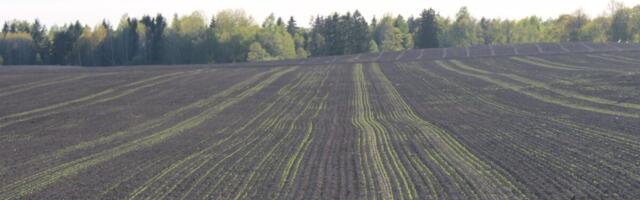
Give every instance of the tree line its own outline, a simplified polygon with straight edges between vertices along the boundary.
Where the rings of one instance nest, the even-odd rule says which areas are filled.
[[[272,14],[259,24],[243,10],[224,10],[209,18],[199,12],[183,16],[174,15],[170,21],[163,15],[136,17],[124,16],[116,26],[106,21],[92,27],[78,22],[47,28],[37,20],[32,22],[17,20],[4,22],[0,36],[0,64],[11,65],[61,65],[108,66],[162,64],[193,64],[277,60],[386,51],[398,51],[417,48],[462,47],[483,44],[489,45],[517,43],[580,41],[603,42],[640,42],[640,6],[627,7],[620,3],[612,2],[606,15],[591,18],[579,10],[570,14],[563,14],[556,18],[544,19],[534,16],[516,20],[474,18],[465,6],[453,17],[443,17],[432,9],[425,9],[417,16],[404,17],[387,15],[367,21],[359,11],[349,12],[343,14],[335,13],[325,16],[318,15],[311,20],[310,28],[300,27],[294,18],[283,19]]]

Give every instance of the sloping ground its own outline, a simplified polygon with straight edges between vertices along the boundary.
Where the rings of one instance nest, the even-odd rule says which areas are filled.
[[[0,69],[0,199],[639,199],[640,194],[640,55],[633,45],[568,43],[424,50],[304,60],[293,64],[261,63],[211,66],[127,67],[93,69],[32,67],[25,69],[15,67]]]
[[[517,56],[538,56],[568,54],[599,53],[608,53],[635,52],[640,51],[640,44],[634,43],[600,43],[578,42],[568,42],[566,43],[543,43],[521,44],[495,45],[482,45],[470,47],[446,48],[423,49],[411,50],[396,52],[385,52],[361,54],[326,57],[315,57],[304,60],[292,60],[261,62],[260,64],[264,66],[293,65],[310,65],[346,63],[354,64],[359,63],[382,62],[414,61],[442,59],[458,59],[469,58],[492,57]],[[249,66],[257,64],[255,63],[247,63],[243,64],[229,64],[235,66]]]

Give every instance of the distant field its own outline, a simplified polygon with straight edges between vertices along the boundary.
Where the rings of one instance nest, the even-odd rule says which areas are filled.
[[[102,68],[0,67],[0,199],[573,199],[640,199],[640,45],[564,43],[416,50],[400,52],[317,58],[307,60],[203,66],[162,66]]]

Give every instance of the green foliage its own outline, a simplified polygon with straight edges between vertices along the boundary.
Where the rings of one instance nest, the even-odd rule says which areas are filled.
[[[605,17],[599,17],[590,21],[581,29],[582,35],[582,39],[585,41],[601,42],[605,42],[608,41],[608,34],[607,36],[608,29],[611,25],[610,21]]]
[[[377,42],[381,44],[379,49],[382,51],[399,51],[404,49],[403,40],[405,36],[398,28],[394,27],[386,22],[384,22],[376,29],[376,36]]]
[[[415,45],[415,42],[412,34],[408,33],[404,33],[403,35],[402,33],[402,45],[404,49],[413,49]]]
[[[312,55],[325,55],[327,50],[326,40],[324,36],[320,33],[313,31],[311,33],[311,37],[309,41],[308,47]]]
[[[439,28],[436,35],[437,35],[439,43],[439,47],[448,47],[452,46],[451,39],[449,39],[453,36],[449,35],[449,34],[451,27],[451,20],[438,15],[436,21]]]
[[[1,36],[2,40],[0,40],[0,53],[3,57],[3,64],[10,65],[30,65],[35,64],[35,59],[37,52],[30,34],[22,32],[9,32]]]
[[[40,24],[39,20],[35,20],[30,29],[31,36],[33,40],[37,52],[36,59],[36,64],[41,64],[48,63],[49,59],[49,50],[51,43],[48,37],[47,36],[47,28]]]
[[[287,32],[287,28],[274,22],[275,17],[272,15],[267,18],[263,24],[263,27],[257,35],[256,40],[274,59],[291,59],[296,58],[296,48],[295,43],[293,37]]]
[[[295,36],[297,34],[297,30],[298,30],[297,24],[294,18],[292,17],[290,17],[290,18],[287,25],[287,31],[291,36]]]
[[[242,10],[223,10],[216,15],[216,23],[215,34],[221,46],[224,46],[224,51],[217,51],[216,61],[221,62],[238,62],[247,60],[247,54],[250,45],[254,42],[260,27],[256,25],[252,17],[251,17]]]
[[[567,25],[567,31],[569,35],[569,41],[581,41],[585,40],[585,35],[583,31],[584,26],[585,27],[589,20],[582,10],[577,10],[573,15],[570,22]]]
[[[148,64],[189,64],[227,62],[242,62],[248,60],[287,59],[384,51],[398,51],[414,48],[424,48],[519,43],[581,41],[604,42],[640,42],[640,5],[632,8],[613,2],[607,15],[594,18],[585,15],[581,10],[549,19],[532,16],[516,20],[485,19],[476,20],[464,6],[453,19],[441,16],[433,9],[423,10],[419,17],[388,16],[373,18],[369,24],[359,11],[315,17],[312,21],[311,28],[298,27],[296,20],[292,17],[287,20],[271,15],[260,26],[243,10],[224,10],[209,19],[199,11],[183,16],[175,15],[169,24],[162,15],[144,16],[138,19],[124,15],[115,28],[105,21],[91,28],[78,22],[47,28],[36,19],[33,23],[17,20],[8,21],[3,24],[0,39],[0,54],[4,59],[4,64],[19,65],[26,64],[102,66]]]
[[[359,11],[355,11],[353,14],[349,13],[342,15],[335,13],[332,15],[324,17],[320,16],[314,18],[313,27],[309,33],[311,37],[308,45],[309,49],[314,56],[333,55],[340,55],[368,52],[368,44],[370,39],[369,26],[364,18]]]
[[[4,27],[3,25],[2,33],[9,33],[26,32],[30,32],[31,30],[31,26],[29,23],[29,22],[21,20],[12,20],[14,21],[5,22]]]
[[[483,44],[488,45],[493,44],[493,43],[495,39],[496,28],[494,27],[492,21],[487,19],[483,17],[480,21],[479,25],[480,27],[480,33]]]
[[[211,40],[213,34],[209,31],[211,24],[207,26],[207,20],[203,13],[195,12],[190,15],[180,17],[175,15],[171,26],[173,27],[167,31],[165,41],[171,48],[165,49],[164,55],[165,63],[176,64],[187,64],[206,63],[210,60],[209,56],[213,50],[209,49],[215,45]]]
[[[631,28],[632,35],[631,36],[631,41],[636,43],[640,43],[640,5],[634,7],[630,10],[631,12],[631,17],[630,22],[632,27]]]
[[[206,18],[203,13],[198,12],[194,12],[190,15],[181,17],[175,16],[172,25],[172,30],[181,35],[197,35],[202,33],[206,27]]]
[[[306,35],[306,33],[302,32],[301,33],[297,33],[295,34],[293,39],[294,39],[296,49],[301,48],[305,49],[307,40]]]
[[[562,35],[567,25],[566,24],[552,23],[557,26],[552,30],[558,33],[544,33],[544,27],[542,19],[536,16],[531,16],[520,20],[515,21],[515,23],[511,29],[509,29],[512,33],[509,37],[509,41],[520,43],[530,43],[540,41],[545,36],[551,36],[552,38],[545,40],[550,41],[554,40],[553,38],[567,38],[567,36]],[[558,41],[566,41],[566,39],[554,39]]]
[[[270,54],[264,49],[260,43],[256,42],[255,42],[250,45],[247,57],[248,62],[249,61],[261,61],[270,60],[272,59]]]
[[[285,25],[283,19],[280,17],[278,17],[276,24],[277,26],[284,27]]]
[[[95,65],[99,63],[98,58],[93,52],[96,51],[99,44],[102,43],[106,36],[106,32],[99,30],[97,26],[95,31],[93,31],[88,27],[86,27],[81,34],[73,46],[71,51],[69,54],[69,60],[67,64],[91,66]]]
[[[127,65],[134,64],[134,58],[138,55],[139,47],[140,35],[137,29],[143,25],[138,24],[138,20],[134,18],[130,18],[127,16],[123,16],[120,22],[117,30],[115,38],[116,49],[121,49],[115,52],[116,56],[116,64]]]
[[[375,42],[377,43],[380,51],[400,51],[406,49],[410,49],[414,47],[413,34],[409,32],[408,24],[404,20],[402,16],[398,16],[396,19],[390,16],[384,16],[380,23],[376,23],[373,34]]]
[[[145,36],[144,47],[146,55],[146,63],[151,64],[159,64],[163,60],[164,42],[164,31],[167,26],[166,20],[162,15],[158,14],[155,18],[148,16],[144,16],[141,21],[145,26]]]
[[[85,27],[84,27],[78,22],[74,23],[76,24],[66,25],[59,30],[61,31],[54,31],[53,40],[51,50],[51,64],[58,65],[66,65],[73,64],[73,61],[77,60],[72,58],[71,53],[73,48],[83,32]]]
[[[616,11],[612,17],[611,31],[610,36],[611,41],[616,42],[625,42],[630,40],[632,36],[631,13],[631,9],[624,8]]]
[[[380,52],[379,51],[379,49],[377,43],[376,44],[375,40],[371,40],[369,43],[369,52],[374,53]]]
[[[304,59],[309,57],[309,53],[305,50],[302,48],[297,48],[296,51],[296,58],[299,59]]]
[[[418,21],[415,34],[415,39],[416,47],[421,48],[435,48],[439,47],[438,35],[439,29],[436,14],[434,9],[430,9],[428,10],[423,10]]]
[[[402,33],[406,34],[409,33],[409,26],[407,22],[405,21],[403,16],[401,15],[399,15],[395,18],[394,27],[398,28],[401,32]]]
[[[454,46],[467,47],[473,45],[478,44],[477,31],[476,21],[470,14],[467,8],[463,7],[456,15],[456,21],[452,25],[450,34],[453,36],[451,42]]]

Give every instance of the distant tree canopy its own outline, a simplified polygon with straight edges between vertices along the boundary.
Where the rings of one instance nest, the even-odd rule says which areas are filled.
[[[398,51],[406,49],[410,49],[414,47],[413,37],[412,33],[409,32],[409,28],[408,24],[401,15],[396,17],[388,16],[384,16],[381,21],[372,26],[373,37],[375,42],[378,44],[378,49],[381,51]]]
[[[284,59],[296,59],[296,52],[294,40],[293,36],[288,32],[287,28],[284,23],[279,23],[275,17],[272,13],[270,16],[266,18],[263,24],[261,29],[256,36],[256,41],[265,49],[268,54],[267,58],[279,60]]]
[[[591,19],[581,10],[549,19],[532,16],[517,20],[475,18],[465,6],[452,18],[440,16],[434,9],[425,9],[416,17],[395,16],[387,15],[367,21],[359,11],[318,16],[312,19],[309,28],[301,27],[293,16],[285,20],[272,14],[259,24],[243,10],[224,10],[209,18],[202,13],[196,12],[182,16],[175,15],[169,20],[160,14],[138,18],[123,16],[116,27],[105,20],[93,27],[76,22],[60,26],[46,27],[37,20],[31,22],[16,20],[4,22],[0,36],[0,65],[68,65],[103,66],[158,64],[192,64],[276,60],[387,51],[397,51],[415,48],[428,48],[516,43],[580,41],[605,42],[640,42],[640,6],[627,7],[620,3],[612,2],[606,14]]]
[[[369,27],[366,21],[359,11],[356,11],[352,14],[349,12],[343,15],[336,13],[329,16],[317,16],[313,21],[312,27],[309,31],[310,38],[306,46],[313,56],[341,55],[368,52],[370,37]]]

